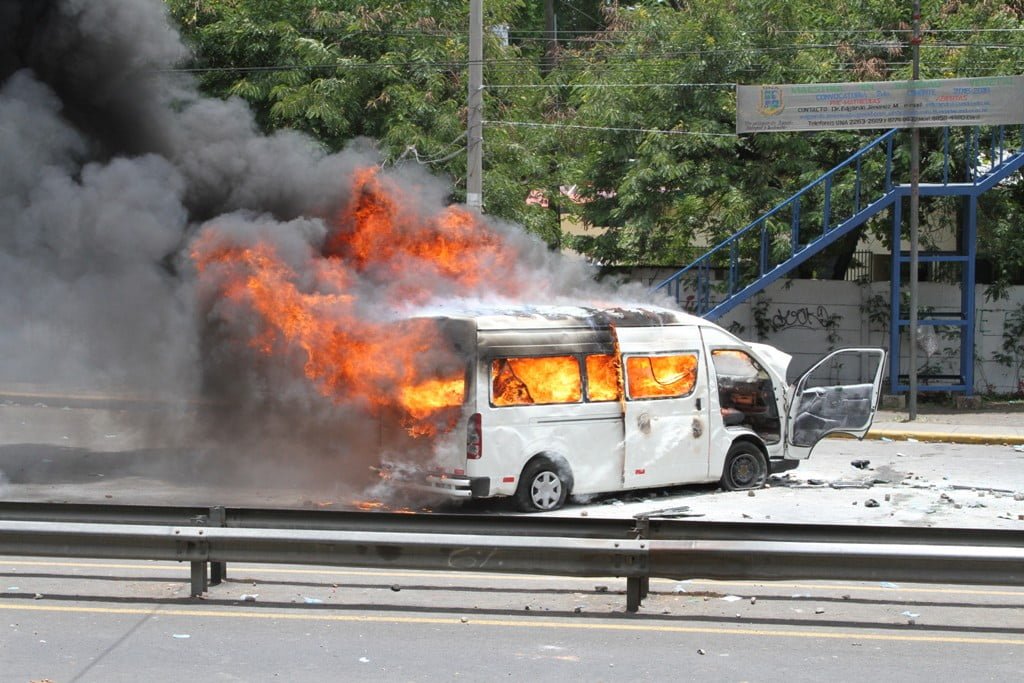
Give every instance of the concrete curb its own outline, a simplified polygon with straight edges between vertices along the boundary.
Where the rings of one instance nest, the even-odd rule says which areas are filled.
[[[866,439],[881,440],[904,441],[913,440],[921,442],[954,443],[980,445],[1019,445],[1024,444],[1024,436],[1020,435],[1000,434],[985,434],[971,433],[907,430],[871,429],[865,437]],[[829,438],[856,438],[840,433],[829,435]]]

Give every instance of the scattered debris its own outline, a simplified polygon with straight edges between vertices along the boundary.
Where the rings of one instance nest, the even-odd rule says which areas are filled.
[[[577,614],[578,614],[582,613],[584,607],[580,606],[575,606],[573,612]]]
[[[876,508],[880,506],[879,502],[872,498],[868,498],[864,503],[865,507],[872,508]]]
[[[738,601],[743,599],[739,596],[733,595],[728,595],[721,598],[721,599],[727,602],[733,602]]]
[[[188,639],[190,638],[190,634],[186,634],[182,633],[183,634],[173,634],[172,637],[176,639]]]
[[[820,607],[815,609],[815,614],[823,614],[825,613],[825,609]]]
[[[871,488],[873,484],[866,481],[844,481],[835,481],[830,483],[829,486],[834,489],[864,489]]]
[[[751,490],[747,493],[748,497],[755,497],[755,491]]]
[[[850,464],[854,467],[860,469],[866,469],[870,465],[870,461],[865,459],[852,460]]]
[[[468,623],[469,620],[468,617],[461,617],[461,623]]]
[[[821,486],[825,484],[824,480],[811,478],[807,480],[807,484],[814,486]]]
[[[397,592],[401,591],[401,586],[397,584],[393,584],[390,588],[392,592]]]
[[[609,590],[607,585],[596,585],[594,588],[595,592],[601,593],[605,593]]]
[[[369,658],[365,657],[360,657],[358,661],[361,663],[368,663],[370,662]]]
[[[890,582],[881,582],[879,585],[883,588],[895,589],[898,588],[898,585],[894,583]]]
[[[303,598],[305,604],[322,604],[323,600],[318,598],[308,597]]]
[[[37,600],[43,599],[43,594],[39,593],[35,593],[34,595],[34,599]]]
[[[698,649],[697,652],[700,655],[705,655],[706,653],[707,652],[703,649]]]
[[[756,604],[757,600],[756,595],[755,597],[751,597],[750,602],[751,606],[752,605]]]
[[[250,594],[242,594],[240,598],[243,601],[250,602],[254,602],[258,599],[258,594]]]
[[[916,618],[920,616],[920,614],[918,613],[913,613],[908,610],[901,613],[904,616],[911,618]]]

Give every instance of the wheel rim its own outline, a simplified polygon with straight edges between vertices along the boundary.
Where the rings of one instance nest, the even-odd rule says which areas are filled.
[[[533,479],[531,487],[531,500],[536,507],[541,510],[547,510],[556,507],[561,497],[562,488],[561,481],[555,473],[549,471],[545,471],[540,473]]]
[[[731,474],[733,482],[739,486],[750,486],[756,484],[760,476],[760,469],[758,461],[754,456],[747,454],[742,454],[734,459],[731,468]]]

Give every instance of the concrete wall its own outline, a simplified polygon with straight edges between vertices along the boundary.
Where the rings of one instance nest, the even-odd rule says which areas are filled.
[[[831,349],[853,346],[878,346],[889,350],[889,282],[864,284],[842,281],[808,280],[783,280],[770,286],[761,294],[735,308],[718,322],[745,340],[771,344],[792,355],[791,378],[805,369]],[[1014,393],[1020,390],[1018,369],[1000,364],[993,356],[1001,350],[1006,319],[1024,304],[1024,287],[1011,287],[1007,300],[985,301],[983,285],[976,288],[975,339],[975,392],[980,393]],[[918,366],[922,384],[928,381],[922,375],[959,375],[960,329],[922,326],[919,333]],[[959,318],[960,290],[958,285],[934,283],[918,283],[920,317]],[[649,268],[633,271],[634,278],[647,284],[655,284],[675,271]],[[901,346],[900,373],[909,373],[909,335],[904,331]],[[936,378],[931,384],[955,383]],[[881,318],[872,321],[871,313]]]

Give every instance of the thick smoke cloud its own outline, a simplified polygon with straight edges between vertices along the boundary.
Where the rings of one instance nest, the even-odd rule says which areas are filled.
[[[189,55],[157,0],[65,0],[50,2],[5,2],[0,8],[0,200],[3,228],[0,232],[0,380],[66,388],[110,389],[187,397],[198,388],[200,363],[199,330],[184,248],[200,222],[241,209],[288,219],[313,211],[327,211],[338,201],[353,166],[373,161],[366,154],[326,155],[311,141],[294,133],[263,136],[243,102],[202,98],[188,80],[167,70]]]
[[[245,453],[273,452],[286,442],[291,456],[363,445],[367,433],[303,382],[289,383],[288,368],[259,368],[255,355],[224,336],[217,317],[224,312],[198,292],[188,251],[191,240],[209,224],[245,240],[265,239],[295,256],[324,239],[326,221],[348,202],[349,181],[355,170],[378,162],[371,144],[359,141],[340,154],[328,154],[309,138],[293,132],[261,134],[244,102],[201,97],[191,79],[172,70],[189,56],[159,0],[0,0],[0,321],[0,385],[22,384],[53,390],[113,391],[190,403],[213,387],[229,404],[185,411],[205,419],[169,423],[178,435],[199,425]],[[595,293],[588,267],[562,259],[512,225],[494,227],[516,248],[519,266],[535,289],[520,295],[549,301],[556,295],[612,299],[612,292]],[[421,173],[407,183],[409,195],[428,212],[440,210],[448,188]],[[355,283],[353,290],[366,312],[379,308],[373,283]],[[267,398],[276,406],[271,416],[266,413]]]

